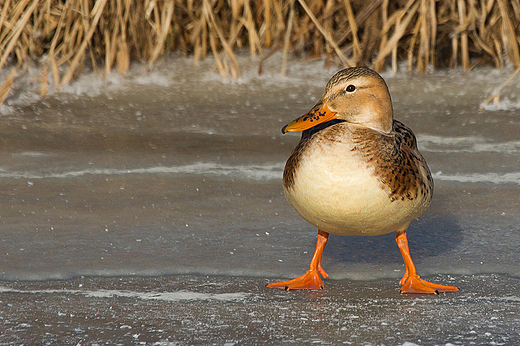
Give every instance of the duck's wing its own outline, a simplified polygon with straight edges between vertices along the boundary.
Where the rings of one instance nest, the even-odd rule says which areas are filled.
[[[393,132],[395,133],[402,144],[403,145],[413,150],[418,151],[417,146],[417,141],[415,136],[411,129],[398,120],[394,120],[393,123]]]
[[[353,140],[356,144],[356,148],[364,156],[368,166],[372,168],[374,175],[378,177],[380,181],[392,200],[403,199],[412,200],[418,198],[425,199],[425,202],[429,204],[433,190],[433,180],[426,162],[417,148],[417,140],[410,128],[398,121],[394,120],[392,133],[389,135],[367,128],[356,131],[359,134],[353,136]]]

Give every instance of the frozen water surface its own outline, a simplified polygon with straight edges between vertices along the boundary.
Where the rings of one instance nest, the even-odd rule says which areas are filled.
[[[491,91],[510,75],[511,70],[478,69],[468,72],[453,70],[428,73],[384,73],[394,102],[395,117],[409,125],[417,135],[421,151],[429,163],[436,182],[434,201],[428,211],[409,228],[410,249],[422,277],[459,286],[462,292],[434,297],[398,295],[398,281],[403,273],[403,263],[392,234],[378,237],[330,237],[322,262],[330,276],[322,292],[288,292],[264,289],[265,282],[302,275],[314,250],[316,230],[302,220],[284,199],[280,182],[283,166],[299,135],[281,135],[281,126],[307,111],[318,100],[328,79],[336,70],[326,70],[321,63],[291,62],[287,78],[278,75],[279,55],[268,61],[261,76],[256,75],[256,62],[250,60],[240,81],[226,81],[210,70],[211,60],[193,68],[191,60],[166,61],[150,74],[141,74],[142,66],[135,66],[126,77],[110,75],[105,80],[86,74],[70,86],[41,98],[38,94],[39,78],[35,72],[27,74],[0,109],[0,274],[3,281],[0,285],[0,343],[66,343],[253,344],[257,343],[438,344],[516,344],[520,342],[520,261],[519,248],[520,164],[520,84],[518,80],[503,90],[503,102],[478,109]]]
[[[4,284],[0,294],[3,303],[0,341],[4,343],[83,344],[134,344],[145,343],[158,345],[257,344],[338,344],[433,345],[438,344],[517,345],[520,331],[520,299],[516,293],[520,279],[486,274],[470,276],[434,276],[432,279],[454,281],[464,289],[456,294],[436,296],[414,296],[397,294],[397,281],[388,279],[369,281],[328,280],[326,289],[319,291],[292,291],[268,290],[263,287],[265,280],[258,278],[214,276],[131,277],[107,279],[87,278],[64,281],[29,282],[9,282]]]

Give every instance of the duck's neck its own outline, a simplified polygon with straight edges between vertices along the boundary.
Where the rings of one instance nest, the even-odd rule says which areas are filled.
[[[380,93],[376,95],[372,95],[373,99],[378,102],[371,102],[370,107],[365,107],[362,111],[365,113],[363,125],[383,132],[388,133],[392,131],[393,125],[393,110],[391,98],[389,93]]]

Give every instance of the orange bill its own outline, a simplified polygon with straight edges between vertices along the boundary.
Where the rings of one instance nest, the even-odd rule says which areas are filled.
[[[325,103],[326,99],[323,99],[316,104],[309,112],[302,116],[294,120],[282,128],[282,133],[303,131],[310,128],[322,123],[332,120],[336,118],[336,113],[330,110]]]

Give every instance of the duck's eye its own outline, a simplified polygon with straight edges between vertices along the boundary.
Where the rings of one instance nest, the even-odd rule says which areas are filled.
[[[353,85],[349,85],[348,87],[347,85],[346,91],[349,92],[354,92],[356,89],[357,88]]]

